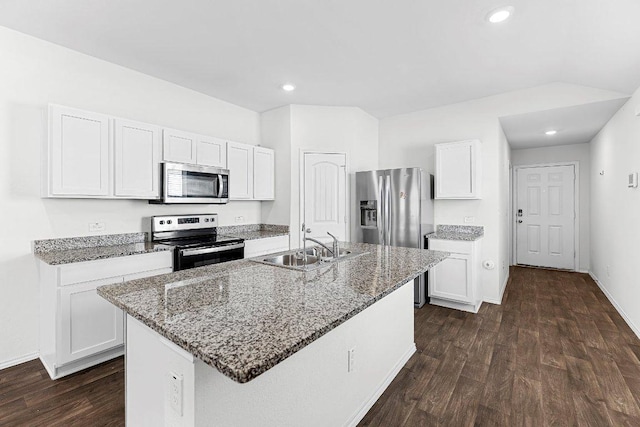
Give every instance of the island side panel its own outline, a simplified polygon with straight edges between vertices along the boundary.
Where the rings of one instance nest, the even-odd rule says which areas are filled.
[[[250,382],[243,384],[235,382],[200,360],[195,360],[195,420],[197,426],[229,426],[250,425],[273,426],[299,426],[356,425],[386,388],[415,351],[413,307],[413,280],[390,294]],[[349,373],[348,353],[355,348],[354,369]]]

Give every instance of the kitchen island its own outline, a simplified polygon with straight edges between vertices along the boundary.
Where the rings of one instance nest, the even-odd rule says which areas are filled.
[[[413,279],[446,258],[448,254],[443,252],[362,244],[342,244],[346,248],[362,255],[304,272],[243,260],[214,265],[98,288],[98,294],[127,312],[126,381],[126,416],[128,425],[177,425],[181,426],[220,425],[354,425],[359,421],[415,351],[413,332]]]

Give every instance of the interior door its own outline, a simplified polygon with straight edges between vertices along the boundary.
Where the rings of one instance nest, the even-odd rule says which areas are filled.
[[[333,240],[326,233],[330,232],[342,241],[347,240],[346,184],[346,154],[304,153],[304,198],[303,216],[306,227],[312,229],[308,236],[327,242]]]
[[[520,168],[517,173],[516,240],[516,259],[518,264],[565,269],[575,269],[575,169],[573,165],[561,166]]]

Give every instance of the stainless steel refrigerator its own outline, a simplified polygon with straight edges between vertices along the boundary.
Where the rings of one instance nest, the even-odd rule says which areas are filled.
[[[434,231],[433,193],[433,176],[418,167],[397,169],[356,172],[356,207],[359,217],[355,225],[355,241],[359,242],[413,248],[425,248],[424,235]],[[416,307],[421,307],[426,303],[427,287],[427,275],[425,274],[417,278],[414,285],[414,302]]]

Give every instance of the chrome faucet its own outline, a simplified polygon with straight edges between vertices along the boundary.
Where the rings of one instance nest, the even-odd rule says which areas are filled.
[[[332,249],[333,257],[338,259],[340,251],[339,248],[339,243],[337,238],[332,234],[328,232],[327,233],[333,240],[333,247],[332,245],[333,251]]]

